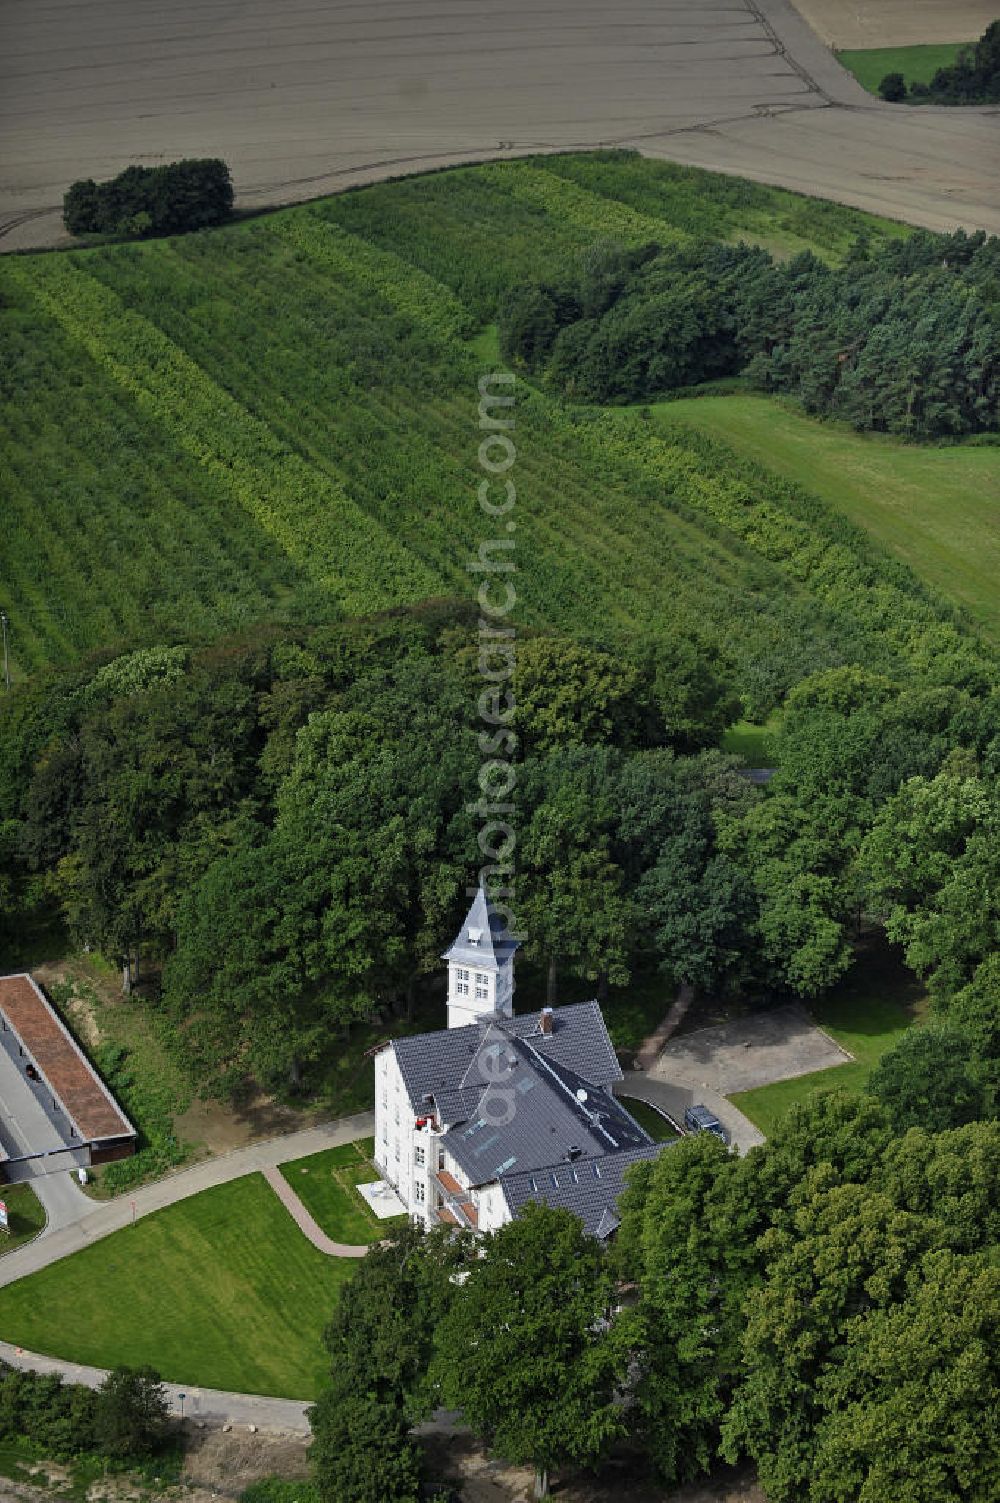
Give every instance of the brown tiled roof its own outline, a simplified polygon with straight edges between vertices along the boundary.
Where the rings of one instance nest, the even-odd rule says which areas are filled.
[[[134,1129],[114,1103],[97,1075],[29,976],[0,976],[0,1010],[70,1117],[83,1142],[134,1135]]]

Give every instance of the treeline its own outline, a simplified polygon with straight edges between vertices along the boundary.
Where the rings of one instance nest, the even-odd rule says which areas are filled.
[[[964,105],[993,103],[1000,100],[1000,21],[995,21],[988,26],[974,48],[962,48],[955,63],[937,70],[929,83],[918,81],[908,85],[903,74],[896,72],[889,73],[880,81],[879,92],[886,101]]]
[[[809,251],[779,264],[763,248],[717,243],[666,249],[654,243],[635,249],[607,239],[586,250],[560,280],[519,286],[507,297],[501,316],[501,344],[506,357],[540,374],[568,397],[589,403],[638,402],[695,384],[741,373],[757,389],[794,396],[813,414],[844,419],[858,428],[924,439],[997,431],[1000,396],[1000,317],[997,312],[1000,239],[960,231],[951,236],[917,235],[871,249],[859,240],[843,266],[829,267]]]
[[[401,1232],[367,1256],[326,1333],[331,1383],[312,1412],[314,1481],[323,1503],[412,1503],[420,1494],[422,1455],[411,1429],[441,1405],[462,1410],[462,1420],[501,1458],[536,1470],[536,1496],[546,1496],[551,1476],[639,1454],[665,1488],[702,1476],[719,1460],[753,1460],[770,1503],[992,1503],[1000,1461],[995,1405],[1000,1366],[1000,1123],[978,1122],[933,1134],[920,1125],[898,1136],[877,1099],[833,1092],[792,1110],[766,1145],[736,1158],[709,1133],[686,1138],[632,1171],[614,1244],[605,1253],[569,1212],[536,1205],[500,1231],[477,1242],[444,1233]]]
[[[30,1442],[41,1454],[63,1460],[90,1453],[121,1462],[139,1461],[161,1450],[167,1438],[168,1404],[159,1374],[149,1367],[133,1368],[122,1366],[110,1371],[96,1390],[82,1384],[65,1382],[60,1376],[17,1369],[0,1362],[0,1442]]]
[[[108,182],[98,183],[92,179],[76,180],[65,193],[63,217],[66,229],[73,235],[146,235],[178,233],[221,224],[231,215],[234,193],[228,166],[220,159],[186,159],[155,167],[130,166]]]
[[[252,1073],[266,1082],[319,1079],[352,1022],[412,1004],[440,974],[439,952],[463,915],[467,885],[485,865],[497,886],[514,873],[517,919],[555,1000],[566,977],[604,990],[652,963],[666,981],[758,996],[821,994],[849,968],[861,914],[877,916],[944,1003],[973,980],[998,945],[1000,694],[972,663],[957,687],[892,678],[854,666],[821,671],[789,695],[778,740],[779,772],[762,792],[716,746],[740,706],[715,662],[686,640],[665,639],[622,653],[529,631],[517,642],[514,715],[498,749],[516,763],[514,834],[482,850],[478,778],[486,754],[476,713],[482,682],[472,611],[446,601],[325,629],[273,630],[203,648],[151,648],[16,689],[0,710],[0,924],[9,946],[30,914],[53,902],[75,938],[117,959],[130,986],[149,962],[163,977],[163,1001],[197,1075],[221,1089]]]

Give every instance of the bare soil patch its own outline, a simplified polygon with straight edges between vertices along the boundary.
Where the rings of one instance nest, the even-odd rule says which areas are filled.
[[[1000,15],[995,0],[925,0],[794,0],[796,7],[827,45],[840,49],[871,48],[971,41],[981,36],[986,27]]]
[[[185,1487],[184,1497],[191,1503],[209,1503],[212,1498],[235,1499],[254,1482],[271,1476],[289,1480],[304,1480],[308,1475],[306,1438],[275,1435],[235,1428],[228,1433],[221,1429],[189,1430],[182,1476]]]
[[[196,1100],[174,1119],[175,1132],[182,1141],[191,1143],[202,1152],[213,1155],[246,1146],[253,1142],[296,1131],[312,1125],[315,1115],[284,1106],[262,1092],[256,1092],[244,1103],[234,1106],[214,1101]]]
[[[565,1482],[558,1478],[552,1479],[553,1497],[563,1503],[614,1503],[626,1494],[630,1503],[767,1503],[749,1469],[722,1467],[705,1481],[675,1490],[666,1490],[649,1481],[638,1469],[625,1461],[606,1467],[599,1477]],[[463,1432],[433,1439],[428,1449],[433,1476],[447,1478],[460,1488],[464,1503],[529,1503],[533,1495],[533,1473],[527,1468],[513,1467],[487,1456],[469,1435]]]

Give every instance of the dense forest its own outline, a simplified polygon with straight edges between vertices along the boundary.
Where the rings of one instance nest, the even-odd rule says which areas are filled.
[[[321,1073],[345,1028],[381,1009],[406,1008],[438,972],[441,944],[461,916],[466,887],[483,860],[477,848],[477,657],[470,609],[444,601],[324,629],[270,630],[205,646],[149,648],[34,682],[14,692],[0,717],[3,922],[9,944],[32,911],[54,903],[75,939],[117,959],[131,982],[149,965],[163,974],[163,999],[203,1080],[224,1089],[251,1073],[267,1083]],[[850,664],[809,675],[789,694],[777,743],[779,770],[763,792],[716,746],[740,705],[719,664],[686,638],[631,653],[530,631],[517,646],[515,716],[504,740],[516,759],[519,847],[494,853],[494,879],[517,866],[518,915],[554,998],[565,977],[621,986],[651,956],[665,981],[766,998],[819,995],[849,968],[859,914],[882,915],[912,968],[928,979],[943,1008],[975,978],[998,945],[1000,697],[982,669],[961,685],[904,679]]]
[[[594,244],[558,282],[521,285],[510,292],[500,318],[503,353],[578,402],[641,402],[681,387],[741,374],[758,390],[795,397],[812,414],[842,418],[861,431],[880,431],[924,439],[996,431],[1000,422],[1000,240],[959,232],[951,236],[918,235],[871,251],[860,242],[841,267],[830,267],[809,251],[779,263],[762,247],[723,244],[631,247],[611,240]]]

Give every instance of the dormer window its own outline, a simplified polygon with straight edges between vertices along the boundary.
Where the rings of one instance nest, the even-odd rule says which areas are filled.
[[[479,946],[481,942],[483,931],[479,928],[470,928],[467,932],[470,945]]]

